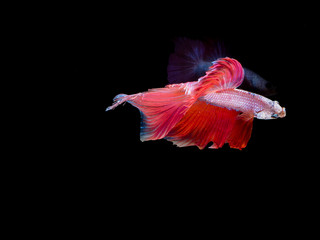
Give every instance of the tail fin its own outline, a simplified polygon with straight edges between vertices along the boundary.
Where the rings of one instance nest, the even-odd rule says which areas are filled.
[[[118,94],[113,100],[114,102],[112,106],[107,107],[106,111],[112,110],[118,106],[119,105],[123,103],[128,100],[128,95],[124,94]]]
[[[185,92],[184,84],[180,84],[178,85],[168,85],[167,87],[163,88],[152,89],[147,92],[130,95],[120,94],[114,98],[115,103],[111,106],[107,108],[107,111],[113,109],[123,102],[128,102],[139,109],[141,114],[141,126],[140,137],[141,141],[154,140],[164,138],[168,133],[180,120],[185,114],[194,101],[190,95],[186,95]]]
[[[212,64],[212,60],[213,61],[219,58],[226,57],[226,51],[222,43],[223,42],[213,41],[214,40],[206,41],[194,40],[186,38],[179,38],[175,40],[175,51],[170,55],[167,70],[169,83],[180,83],[194,81],[198,80],[198,78],[204,76],[206,72]]]

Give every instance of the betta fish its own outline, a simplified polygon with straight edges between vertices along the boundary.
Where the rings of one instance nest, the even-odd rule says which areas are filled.
[[[182,38],[178,38],[174,40],[175,45],[174,52],[169,57],[167,71],[169,83],[180,83],[193,81],[197,81],[199,77],[204,76],[206,72],[212,64],[213,61],[226,56],[230,56],[229,50],[222,41],[208,39],[205,41],[201,41],[197,39]],[[255,72],[249,69],[244,67],[245,73],[244,80],[239,88],[266,96],[272,96],[276,94],[276,87],[271,82],[266,80]]]
[[[213,143],[210,148],[220,148],[227,142],[231,148],[242,149],[246,147],[251,135],[254,118],[263,119],[273,119],[285,117],[286,111],[284,107],[281,107],[277,101],[273,101],[261,95],[244,90],[236,89],[243,83],[245,72],[241,64],[235,59],[227,57],[215,60],[209,68],[205,75],[194,81],[167,85],[163,88],[156,88],[140,93],[130,95],[120,94],[115,97],[113,105],[107,108],[106,111],[111,110],[123,103],[128,102],[140,110],[141,116],[141,123],[140,140],[143,141],[165,139],[172,142],[179,147],[196,146],[200,149],[205,148],[209,143]]]

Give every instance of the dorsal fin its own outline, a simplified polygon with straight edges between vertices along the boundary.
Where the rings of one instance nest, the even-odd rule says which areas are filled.
[[[213,64],[203,77],[199,78],[198,82],[199,82],[198,88],[197,90],[201,92],[209,90],[212,91],[216,91],[225,89],[229,89],[236,88],[242,84],[244,77],[244,71],[241,65],[237,60],[231,58],[225,57],[227,58],[221,58],[213,62]]]

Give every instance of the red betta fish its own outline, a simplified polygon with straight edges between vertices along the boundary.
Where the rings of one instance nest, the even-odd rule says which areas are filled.
[[[205,148],[210,141],[214,144],[209,148],[220,148],[227,142],[231,148],[241,149],[245,148],[251,136],[253,120],[254,117],[261,119],[272,119],[285,117],[286,113],[285,108],[281,107],[277,101],[273,101],[263,96],[243,90],[237,89],[243,81],[244,77],[244,70],[241,65],[237,60],[227,57],[218,59],[212,63],[212,65],[203,77],[199,78],[198,81],[167,85],[163,88],[159,88],[151,89],[145,92],[130,95],[122,94],[117,95],[114,99],[114,104],[106,109],[106,111],[113,109],[124,102],[128,102],[140,110],[142,119],[140,137],[141,141],[155,140],[163,138],[172,142],[179,147],[183,147],[196,145],[200,149]]]

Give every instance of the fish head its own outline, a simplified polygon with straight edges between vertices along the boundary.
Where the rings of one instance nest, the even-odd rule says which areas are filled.
[[[273,118],[282,118],[286,116],[286,109],[283,107],[281,107],[278,101],[273,101],[273,107],[272,105],[271,109],[273,113],[271,116]]]
[[[268,108],[257,113],[256,116],[259,119],[271,119],[282,118],[286,116],[286,109],[283,107],[281,107],[278,101],[271,101],[270,106],[270,108]]]

